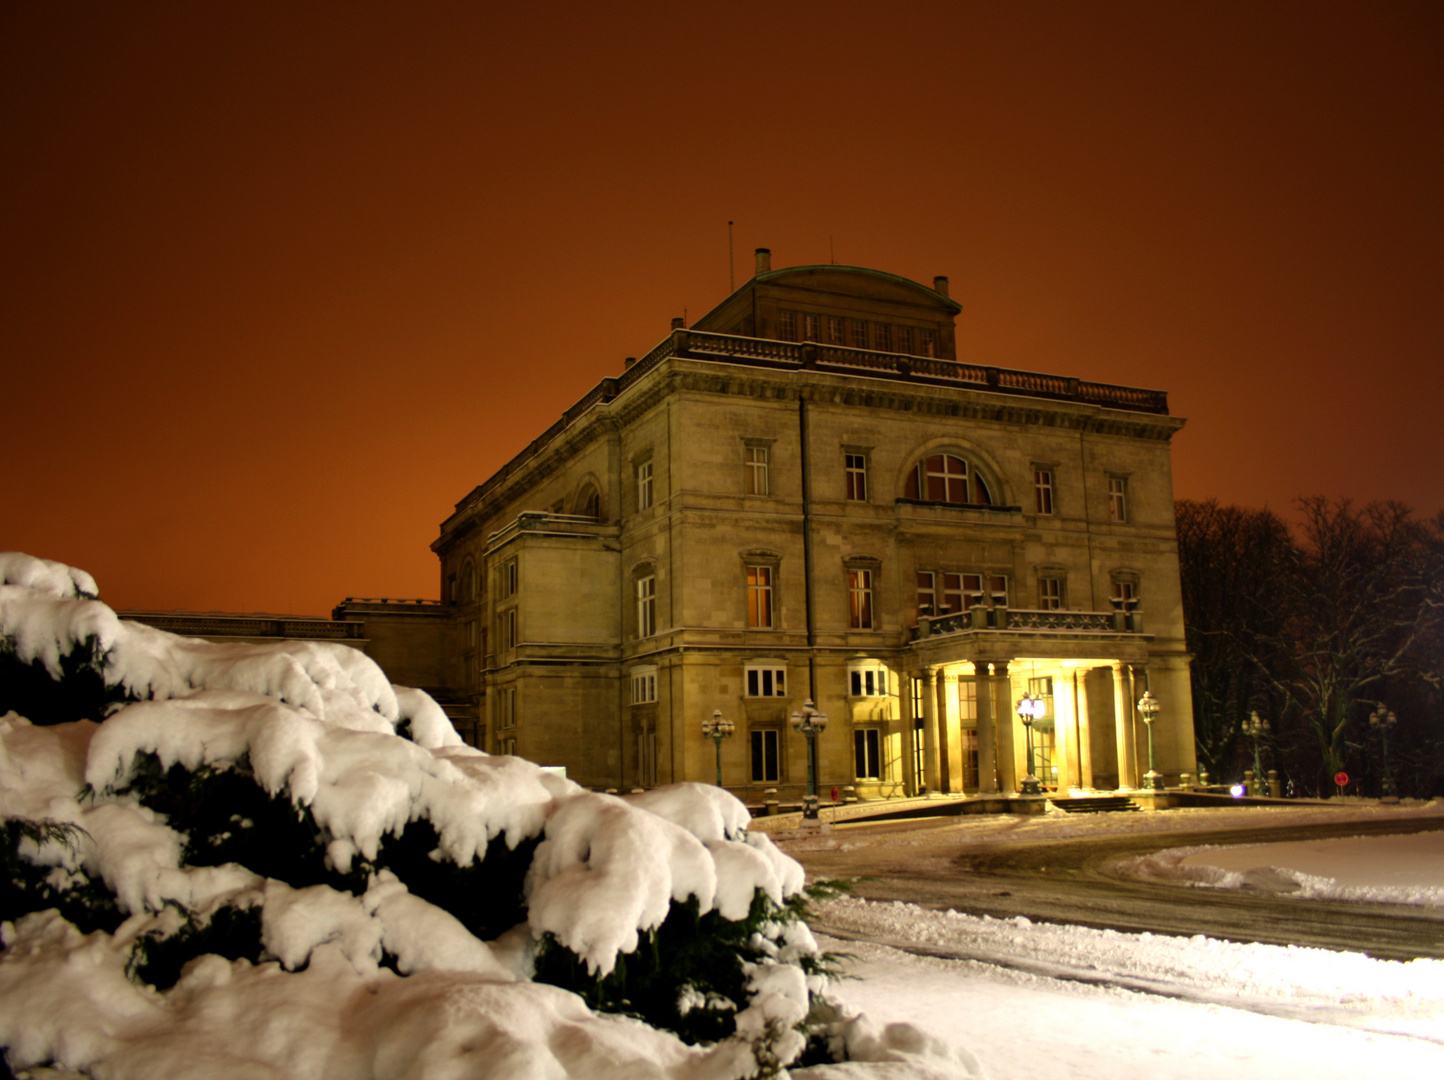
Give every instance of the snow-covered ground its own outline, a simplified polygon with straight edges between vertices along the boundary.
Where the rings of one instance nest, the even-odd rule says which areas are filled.
[[[1065,1077],[1102,1080],[1149,1068],[1173,1077],[1341,1080],[1394,1074],[1444,1075],[1444,961],[1425,959],[1402,963],[1325,950],[1137,934],[982,917],[848,898],[822,906],[817,919],[838,936],[819,935],[823,947],[854,954],[834,994],[878,1023],[907,1021],[955,1046],[964,1063],[957,1075],[991,1080]],[[1223,848],[1174,848],[1133,862],[1134,873],[1186,883],[1239,888],[1303,884],[1300,893],[1346,899],[1424,904],[1444,886],[1444,831],[1407,835]],[[1346,807],[1229,808],[1181,813],[1034,819],[980,818],[948,826],[958,842],[975,846],[1127,832],[1158,835],[1161,849],[1173,830],[1315,822],[1371,822],[1401,814],[1435,816],[1444,804],[1396,808],[1364,803]],[[858,847],[863,832],[845,829],[784,844],[789,850]],[[899,834],[886,843],[927,848],[920,835]]]

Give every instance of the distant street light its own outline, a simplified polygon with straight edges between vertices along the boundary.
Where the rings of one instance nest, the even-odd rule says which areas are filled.
[[[702,721],[702,728],[704,736],[713,740],[716,753],[716,786],[723,787],[722,777],[721,745],[723,741],[733,735],[735,727],[733,722],[723,717],[720,709],[714,709],[712,716]]]
[[[1251,711],[1249,719],[1243,723],[1242,730],[1245,734],[1251,736],[1253,743],[1254,765],[1253,775],[1257,784],[1262,784],[1263,773],[1261,768],[1260,747],[1260,737],[1268,734],[1270,730],[1267,720],[1261,719],[1256,711]],[[1251,790],[1250,794],[1257,794]]]
[[[1387,800],[1397,800],[1396,784],[1391,772],[1387,750],[1387,733],[1397,722],[1397,716],[1380,703],[1377,709],[1371,712],[1369,719],[1370,726],[1379,731],[1384,771],[1382,786],[1382,797]]]
[[[815,708],[811,698],[805,700],[801,708],[790,715],[790,725],[806,737],[808,750],[807,765],[807,793],[805,797],[803,815],[805,819],[818,819],[816,738],[827,726],[828,716]]]
[[[1039,795],[1043,793],[1040,783],[1034,772],[1034,751],[1032,735],[1032,726],[1035,720],[1042,718],[1046,712],[1046,703],[1039,697],[1026,691],[1017,704],[1017,713],[1025,728],[1027,764],[1027,774],[1022,782],[1020,790],[1021,795]]]
[[[1144,778],[1143,786],[1145,790],[1162,791],[1165,787],[1162,775],[1157,772],[1155,766],[1155,754],[1153,724],[1160,712],[1160,706],[1149,690],[1145,690],[1145,693],[1138,703],[1138,711],[1145,723],[1147,732],[1148,758],[1149,769]]]

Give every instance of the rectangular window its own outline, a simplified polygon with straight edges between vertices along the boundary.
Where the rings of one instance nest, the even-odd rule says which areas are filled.
[[[821,317],[815,314],[804,313],[802,317],[803,335],[803,340],[815,342],[821,338]]]
[[[778,335],[780,340],[787,341],[795,341],[797,337],[797,318],[795,312],[782,309],[779,313],[778,326]]]
[[[1109,498],[1109,515],[1112,522],[1124,523],[1128,521],[1127,488],[1127,478],[1114,476],[1109,478],[1108,484]]]
[[[912,327],[902,326],[896,327],[897,333],[897,350],[901,353],[912,355],[914,351],[914,331]]]
[[[499,594],[502,599],[507,598],[517,594],[519,582],[518,567],[518,560],[514,557],[505,561],[500,568]]]
[[[750,731],[752,774],[753,783],[777,782],[779,778],[779,732],[770,728]]]
[[[631,704],[654,704],[657,700],[657,670],[653,665],[634,669],[631,676]]]
[[[773,568],[765,565],[750,565],[746,567],[747,581],[748,627],[757,628],[769,628],[773,626]]]
[[[874,324],[874,348],[878,351],[893,352],[893,329],[889,324]]]
[[[920,571],[916,573],[918,616],[931,616],[947,610],[946,606],[941,610],[937,607],[936,580],[937,575],[928,571]]]
[[[1054,511],[1053,472],[1049,469],[1035,468],[1033,472],[1035,499],[1035,512],[1040,515],[1052,515]]]
[[[781,665],[747,665],[746,673],[747,697],[786,697],[786,687],[785,668]]]
[[[872,629],[874,625],[873,598],[873,578],[872,571],[867,569],[853,569],[848,571],[848,577],[850,604],[850,624],[852,628],[863,629]]]
[[[513,608],[501,613],[499,617],[499,632],[502,648],[507,649],[514,649],[517,644],[517,610]]]
[[[851,666],[849,670],[850,695],[854,697],[877,697],[886,696],[889,691],[887,670],[882,664],[868,663]]]
[[[501,741],[501,754],[509,756],[515,756],[517,751],[517,740],[514,738],[506,738]]]
[[[844,325],[842,317],[828,316],[826,320],[826,343],[830,345],[836,345],[840,346],[844,344]]]
[[[637,464],[636,472],[637,510],[644,510],[651,507],[653,499],[653,468],[651,460]]]
[[[654,575],[637,579],[636,585],[638,638],[651,637],[656,631],[656,592]]]
[[[497,691],[497,726],[501,729],[512,729],[516,723],[516,688],[502,688]]]
[[[1009,605],[1008,590],[1008,578],[1004,575],[989,575],[987,580],[988,586],[988,600],[991,605],[997,607],[1005,607]]]
[[[867,464],[865,454],[846,453],[845,459],[846,499],[853,501],[867,501]]]
[[[936,357],[938,353],[937,346],[937,334],[935,330],[922,328],[919,332],[919,341],[918,354],[927,357]]]
[[[944,574],[944,599],[949,611],[959,611],[966,610],[983,603],[984,597],[982,576],[978,574]]]
[[[852,336],[851,342],[853,347],[864,350],[869,348],[869,326],[865,320],[852,320],[851,326]]]
[[[1115,578],[1112,583],[1111,598],[1111,604],[1115,610],[1124,611],[1132,611],[1137,608],[1139,599],[1137,583],[1130,579],[1121,579]]]
[[[746,495],[769,495],[769,450],[768,446],[747,445],[745,449],[746,485]]]
[[[1060,610],[1063,606],[1063,583],[1061,578],[1054,576],[1043,576],[1038,579],[1039,607],[1043,610]]]
[[[881,760],[881,734],[878,728],[864,728],[854,730],[855,752],[855,777],[859,779],[869,779],[878,780],[882,779]]]

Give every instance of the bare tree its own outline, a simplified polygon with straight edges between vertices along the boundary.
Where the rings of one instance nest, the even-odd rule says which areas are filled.
[[[1277,633],[1268,638],[1271,682],[1314,735],[1324,775],[1330,776],[1344,768],[1351,730],[1385,694],[1391,682],[1404,682],[1423,674],[1438,679],[1437,663],[1427,664],[1426,640],[1437,627],[1437,600],[1431,596],[1430,555],[1433,530],[1398,502],[1373,503],[1356,510],[1350,501],[1313,497],[1301,500],[1301,543],[1292,547],[1289,564],[1281,579],[1284,590],[1284,617]]]
[[[1282,627],[1284,606],[1283,573],[1293,564],[1295,552],[1284,522],[1270,510],[1250,510],[1209,501],[1180,500],[1175,505],[1186,641],[1192,657],[1192,689],[1197,750],[1202,765],[1220,778],[1237,765],[1241,727],[1252,708],[1277,715],[1269,705],[1277,693],[1269,674]]]

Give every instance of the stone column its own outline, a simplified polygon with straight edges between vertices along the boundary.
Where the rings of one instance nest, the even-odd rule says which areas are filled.
[[[926,668],[921,675],[923,685],[922,700],[924,717],[925,781],[929,792],[936,792],[941,790],[938,729],[937,728],[937,707],[934,686],[935,668]]]
[[[1017,792],[1022,774],[1019,756],[1022,752],[1022,742],[1017,732],[1019,725],[1013,708],[1011,684],[1008,673],[1008,661],[993,663],[992,695],[997,731],[997,745],[996,750],[1001,790],[1006,793]]]
[[[1075,716],[1078,727],[1079,780],[1081,786],[1085,789],[1094,789],[1094,783],[1087,683],[1088,669],[1075,669],[1072,675]]]
[[[992,794],[998,792],[996,746],[992,680],[988,663],[973,662],[976,684],[976,698],[979,768],[979,794]]]
[[[1127,666],[1121,662],[1114,662],[1112,666],[1114,683],[1114,710],[1119,774],[1118,783],[1120,788],[1136,788],[1138,784],[1133,734],[1133,704]]]
[[[957,687],[956,676],[948,673],[945,668],[938,668],[935,679],[936,703],[939,731],[940,790],[951,793],[962,793],[961,738],[957,713]]]
[[[902,721],[903,782],[905,792],[910,795],[917,795],[924,781],[923,777],[917,775],[917,735],[913,713],[912,674],[905,671],[900,674],[900,710]]]
[[[1076,737],[1077,727],[1071,678],[1064,676],[1054,677],[1053,692],[1053,705],[1055,725],[1055,748],[1059,793],[1064,794],[1071,788],[1079,786],[1080,778]]]

